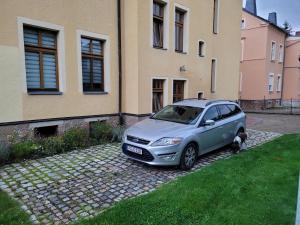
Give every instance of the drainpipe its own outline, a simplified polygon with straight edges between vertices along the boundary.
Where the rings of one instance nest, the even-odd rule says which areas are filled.
[[[282,77],[281,92],[281,96],[280,105],[282,105],[283,98],[284,82],[285,66],[286,50],[286,46],[287,42],[286,44],[286,39],[288,36],[286,33],[284,44],[283,48],[284,47],[283,65]]]
[[[118,25],[118,63],[119,85],[118,104],[119,123],[121,125],[123,125],[124,121],[123,122],[122,107],[122,34],[121,14],[121,0],[117,0],[117,7]]]

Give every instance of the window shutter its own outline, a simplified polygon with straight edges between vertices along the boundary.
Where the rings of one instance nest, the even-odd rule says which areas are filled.
[[[55,55],[51,54],[43,54],[43,63],[44,81],[44,88],[47,88],[52,89],[56,88],[56,82],[57,84],[56,77],[56,60]]]
[[[29,89],[40,88],[40,68],[39,57],[39,53],[31,52],[25,52],[25,56],[26,72],[27,85]]]
[[[94,78],[93,82],[97,84],[103,83],[102,82],[102,61],[98,60],[94,60],[93,63],[93,78]]]
[[[38,32],[34,30],[26,29],[25,27],[24,32],[24,41],[25,45],[29,45],[38,46]]]

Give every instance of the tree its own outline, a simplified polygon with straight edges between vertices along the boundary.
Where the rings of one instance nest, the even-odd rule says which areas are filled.
[[[287,21],[286,20],[283,24],[283,29],[286,30],[289,35],[291,35],[292,31],[293,28],[292,28],[291,24]]]

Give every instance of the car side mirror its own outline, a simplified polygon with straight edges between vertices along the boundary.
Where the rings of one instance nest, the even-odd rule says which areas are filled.
[[[206,126],[214,126],[215,125],[215,121],[213,120],[206,120],[204,124]]]

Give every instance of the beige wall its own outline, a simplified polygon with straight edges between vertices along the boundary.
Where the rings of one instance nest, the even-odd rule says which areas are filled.
[[[133,47],[133,52],[125,53],[125,62],[124,78],[127,82],[124,83],[124,92],[129,95],[124,96],[125,113],[143,114],[151,112],[152,96],[152,78],[157,77],[166,78],[167,85],[168,89],[167,94],[168,104],[172,103],[172,83],[173,79],[186,79],[186,93],[185,98],[196,98],[199,91],[204,93],[204,98],[238,99],[240,44],[240,37],[241,1],[237,0],[224,1],[220,1],[220,15],[219,34],[215,35],[212,31],[213,11],[213,1],[206,1],[184,0],[176,1],[170,0],[168,5],[170,14],[169,29],[169,46],[167,50],[154,49],[151,45],[151,40],[150,36],[152,19],[152,15],[150,14],[151,0],[126,0],[126,4],[138,5],[138,9],[129,6],[125,6],[124,16],[126,21],[133,27],[125,26],[124,29],[130,29],[124,32],[131,32],[130,40],[125,41],[125,51]],[[189,9],[189,47],[187,55],[174,52],[174,3],[179,4]],[[211,94],[210,90],[211,82],[211,62],[212,58],[217,58],[217,86],[215,94]],[[204,40],[206,44],[206,55],[202,58],[198,56],[198,40]],[[184,65],[187,68],[187,72],[180,72],[179,68]],[[138,39],[133,35],[138,32]],[[138,70],[136,70],[136,65],[138,59]],[[136,50],[136,44],[138,44],[137,53]],[[138,89],[138,93],[134,92]],[[131,104],[131,108],[127,102]],[[130,96],[128,92],[132,93]]]
[[[117,113],[117,92],[118,88],[117,83],[117,11],[116,1],[106,0],[89,0],[89,2],[77,0],[53,0],[49,1],[31,0],[2,0],[0,10],[0,72],[1,76],[0,89],[0,122],[4,122],[37,119],[91,115],[95,115],[113,113]],[[62,95],[53,96],[47,95],[39,96],[28,95],[23,88],[25,79],[22,65],[22,52],[19,46],[18,28],[17,17],[22,17],[39,21],[58,25],[64,28],[65,55],[64,59],[65,63],[65,89]],[[83,94],[79,87],[77,51],[76,30],[78,29],[99,34],[109,35],[110,41],[110,92],[106,95],[96,95],[92,96]]]
[[[286,44],[285,68],[284,71],[284,87],[283,98],[286,99],[291,99],[291,98],[300,100],[300,64],[299,60],[300,50],[300,37],[294,37],[296,38],[291,38],[287,39]]]
[[[281,99],[281,92],[276,91],[277,83],[277,77],[279,74],[283,76],[283,63],[279,62],[279,46],[281,43],[284,47],[285,41],[285,33],[275,28],[264,21],[244,11],[243,10],[242,17],[245,21],[245,29],[242,29],[242,40],[244,40],[243,56],[241,62],[241,74],[242,74],[240,98],[244,100],[261,100],[265,98],[268,99]],[[274,73],[273,93],[268,91],[268,77],[270,73]],[[271,62],[271,45],[272,41],[276,41],[276,60]]]

